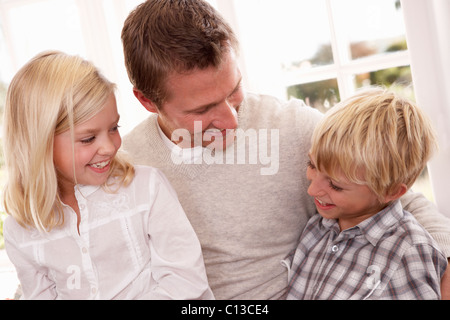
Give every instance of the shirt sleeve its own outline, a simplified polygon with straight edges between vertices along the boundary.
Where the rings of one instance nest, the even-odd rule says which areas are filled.
[[[447,258],[450,258],[450,219],[442,214],[435,205],[424,197],[421,193],[416,193],[409,190],[405,195],[401,197],[401,201],[403,208],[413,214],[417,221],[428,231],[438,244],[440,249],[442,250]]]
[[[57,298],[56,289],[56,285],[47,275],[46,269],[39,266],[32,260],[33,250],[33,246],[31,245],[25,248],[21,248],[18,241],[15,238],[24,234],[18,224],[14,222],[12,217],[8,217],[5,222],[4,228],[5,244],[6,251],[10,260],[16,268],[17,274],[21,287],[22,294],[20,299],[29,300],[52,300]]]
[[[199,240],[183,210],[174,190],[161,172],[157,170],[152,178],[155,182],[152,187],[155,193],[148,223],[149,236],[151,255],[151,269],[152,277],[156,284],[151,292],[143,298],[147,299],[187,299],[191,300],[198,299],[215,299],[208,284],[206,272]]]
[[[384,299],[409,300],[435,300],[440,299],[441,295],[440,290],[440,282],[447,266],[447,261],[443,254],[431,246],[426,244],[420,244],[409,249],[405,253],[398,268],[388,284],[384,293],[381,298]]]

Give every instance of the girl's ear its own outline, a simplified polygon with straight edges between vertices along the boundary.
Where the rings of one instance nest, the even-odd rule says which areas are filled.
[[[385,198],[385,202],[387,203],[398,199],[405,194],[408,189],[406,185],[402,183],[401,185],[397,187],[397,189],[390,194],[386,195]]]
[[[158,113],[159,112],[157,106],[149,99],[145,97],[143,93],[135,88],[133,88],[133,92],[135,96],[144,107],[150,112],[154,113]]]

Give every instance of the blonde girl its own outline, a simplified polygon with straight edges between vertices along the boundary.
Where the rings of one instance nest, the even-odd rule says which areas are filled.
[[[115,85],[107,80],[92,64],[79,57],[53,51],[42,53],[33,58],[15,75],[8,90],[4,119],[4,152],[8,179],[4,191],[4,206],[9,215],[4,226],[6,250],[17,271],[25,299],[186,299],[213,298],[207,280],[199,242],[172,188],[162,173],[153,168],[133,165],[120,153],[121,139],[118,129],[119,116],[114,93]]]

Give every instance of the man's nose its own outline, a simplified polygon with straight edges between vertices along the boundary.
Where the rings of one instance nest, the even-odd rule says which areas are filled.
[[[212,123],[213,126],[218,129],[236,129],[238,125],[238,119],[237,114],[236,107],[231,104],[226,100],[217,107],[213,116],[214,116]]]

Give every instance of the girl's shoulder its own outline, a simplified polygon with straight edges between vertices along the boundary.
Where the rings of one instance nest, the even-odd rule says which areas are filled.
[[[168,181],[166,177],[163,172],[159,169],[155,167],[143,165],[135,165],[135,176],[133,182],[134,183],[140,185],[144,184],[149,185],[153,185],[163,183],[168,183]]]
[[[25,243],[42,238],[43,234],[42,234],[35,228],[22,226],[22,225],[18,223],[16,219],[12,215],[8,215],[4,221],[3,230],[4,237],[7,242],[12,243]]]

